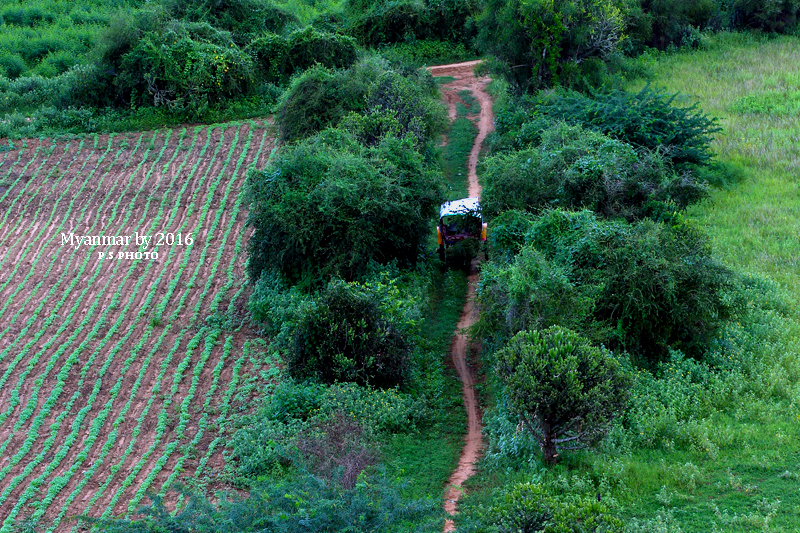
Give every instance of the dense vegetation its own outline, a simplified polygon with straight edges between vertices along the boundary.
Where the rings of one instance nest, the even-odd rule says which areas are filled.
[[[626,85],[626,79],[673,58],[647,48],[701,50],[713,40],[708,31],[751,28],[766,32],[794,33],[800,6],[796,0],[611,1],[431,0],[315,2],[171,0],[100,12],[97,16],[49,4],[3,7],[0,52],[0,135],[115,129],[185,120],[212,120],[274,112],[281,147],[266,166],[248,176],[250,314],[285,370],[275,388],[238,420],[226,479],[251,495],[208,503],[207,495],[187,490],[179,512],[170,514],[157,497],[140,521],[99,521],[108,531],[304,531],[435,531],[442,527],[438,499],[398,482],[403,466],[389,474],[385,455],[425,451],[407,442],[445,435],[459,393],[442,357],[458,314],[460,273],[441,273],[432,253],[431,225],[446,195],[436,147],[447,122],[432,78],[413,66],[485,52],[496,80],[497,126],[481,168],[492,261],[484,263],[478,301],[483,315],[474,333],[481,341],[487,451],[475,489],[459,517],[463,531],[682,531],[671,509],[675,500],[687,505],[717,488],[751,494],[735,471],[703,477],[699,468],[738,447],[737,423],[797,409],[797,325],[783,289],[737,259],[732,236],[719,248],[696,221],[714,208],[702,202],[741,173],[737,147],[719,150],[720,122],[670,92]],[[773,75],[764,94],[741,94],[713,112],[748,117],[797,115],[796,74]],[[704,509],[704,518],[681,521],[689,531],[707,527],[711,515],[723,527],[768,529],[780,503],[765,498],[747,515]],[[796,241],[783,237],[779,264],[796,265]],[[796,170],[797,154],[784,146],[786,156],[771,164]],[[443,332],[432,327],[440,307],[450,309]],[[651,454],[678,458],[659,471]],[[767,271],[790,286],[793,276]],[[772,477],[798,479],[788,468]],[[781,444],[789,430],[778,426]]]

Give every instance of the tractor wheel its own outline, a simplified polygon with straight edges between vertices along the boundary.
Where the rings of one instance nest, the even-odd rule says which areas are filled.
[[[440,245],[438,249],[438,253],[440,261],[445,262],[446,262],[446,256],[445,245],[443,244],[441,245]]]

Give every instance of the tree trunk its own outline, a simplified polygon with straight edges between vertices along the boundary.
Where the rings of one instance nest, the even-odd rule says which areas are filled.
[[[542,423],[543,441],[542,448],[545,460],[548,464],[552,465],[556,463],[558,459],[558,454],[556,450],[556,446],[554,439],[556,438],[549,423]]]

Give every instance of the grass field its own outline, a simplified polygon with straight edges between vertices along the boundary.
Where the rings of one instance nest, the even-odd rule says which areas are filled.
[[[266,160],[274,143],[265,122],[249,122],[141,133],[18,142],[0,156],[0,302],[3,319],[0,331],[0,514],[4,533],[22,518],[40,522],[42,531],[69,531],[78,527],[72,516],[128,513],[143,503],[146,490],[161,493],[188,474],[213,485],[213,468],[220,466],[228,417],[255,391],[244,375],[260,364],[261,343],[242,321],[248,294],[244,272],[245,214],[240,193],[248,167]],[[76,236],[114,237],[113,246]],[[154,239],[147,245],[135,243],[143,235]]]
[[[662,55],[649,65],[654,75],[651,85],[679,93],[690,102],[697,102],[706,113],[719,119],[723,131],[717,135],[713,147],[720,160],[742,167],[745,177],[744,183],[715,193],[709,201],[691,210],[691,214],[712,235],[718,256],[737,269],[767,275],[779,282],[791,293],[795,301],[800,300],[800,136],[800,39],[793,37],[759,38],[744,34],[724,34],[709,39],[706,49],[684,54]],[[643,81],[631,88],[642,87]]]
[[[718,119],[723,130],[713,144],[719,160],[741,170],[743,181],[713,192],[708,200],[689,210],[689,216],[710,234],[716,255],[737,271],[777,281],[784,293],[782,315],[764,323],[759,354],[763,362],[760,375],[753,375],[752,392],[740,403],[710,418],[709,427],[721,442],[728,440],[713,457],[695,457],[679,453],[651,456],[643,453],[630,468],[643,474],[636,481],[640,502],[630,507],[645,514],[659,508],[674,508],[675,519],[688,531],[707,531],[712,520],[719,531],[797,531],[800,527],[800,419],[798,415],[800,399],[800,178],[800,39],[793,37],[761,38],[746,34],[723,34],[709,38],[702,50],[659,57],[649,64],[653,85],[676,93]],[[668,473],[660,478],[652,474],[680,470],[689,460],[697,463],[697,482],[688,489]],[[661,479],[673,496],[659,499]],[[658,469],[656,461],[664,461],[665,468]],[[641,88],[643,80],[630,88]]]

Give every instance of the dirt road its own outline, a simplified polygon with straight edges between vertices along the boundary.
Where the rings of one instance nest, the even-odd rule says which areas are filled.
[[[468,292],[451,349],[451,355],[458,375],[462,383],[462,391],[468,418],[468,429],[458,466],[449,479],[449,490],[445,497],[444,508],[451,515],[455,515],[458,501],[463,492],[462,484],[474,474],[474,465],[480,455],[482,440],[481,417],[474,386],[476,382],[475,377],[468,364],[468,354],[470,347],[465,330],[474,323],[478,316],[475,307],[475,291],[478,280],[477,264],[474,260],[468,280]],[[451,121],[456,118],[456,104],[460,101],[459,92],[468,89],[480,104],[481,109],[477,120],[478,132],[468,160],[468,193],[470,197],[480,197],[481,187],[478,181],[476,167],[482,143],[493,127],[492,101],[485,89],[490,80],[488,77],[477,78],[472,71],[479,61],[472,61],[462,63],[430,67],[431,74],[437,77],[448,76],[456,79],[441,86]],[[444,526],[444,532],[455,531],[454,520],[447,519]]]

